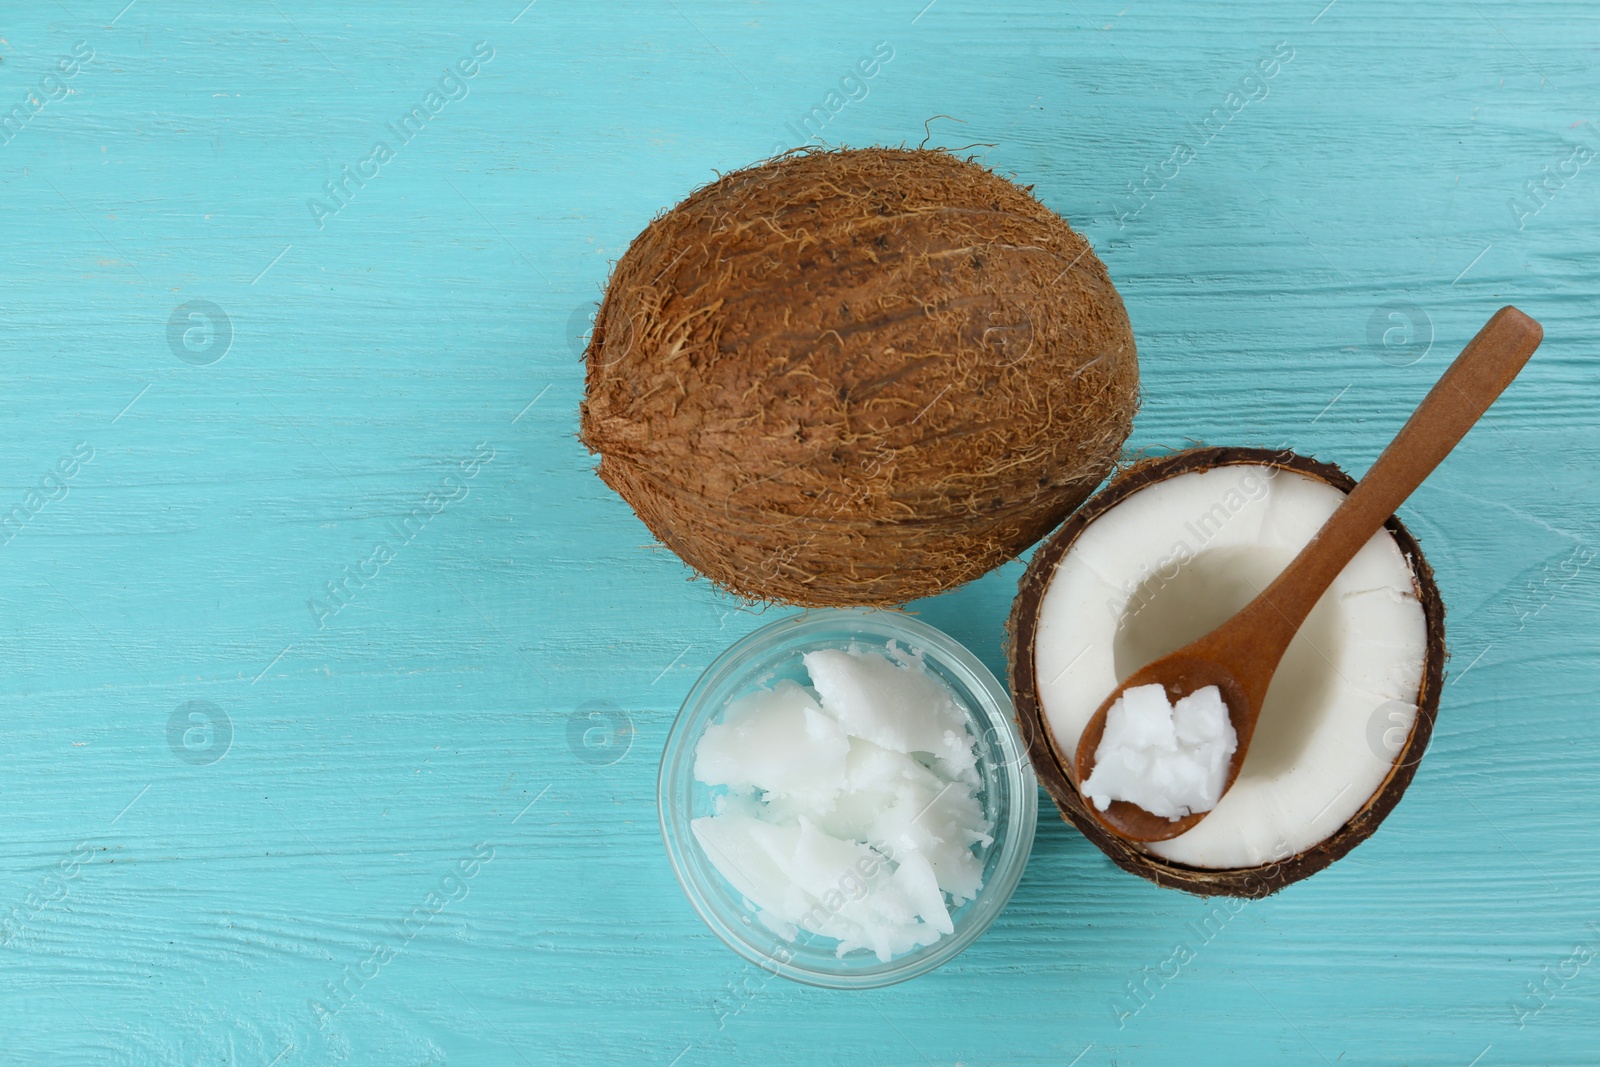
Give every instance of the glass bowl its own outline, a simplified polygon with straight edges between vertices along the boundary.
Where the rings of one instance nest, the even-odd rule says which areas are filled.
[[[958,955],[988,928],[1009,901],[1029,857],[1037,823],[1037,780],[1015,723],[1011,699],[996,678],[970,651],[944,633],[901,612],[868,609],[813,610],[763,626],[735,643],[710,664],[689,692],[666,740],[658,780],[659,816],[666,852],[681,886],[701,918],[735,952],[770,973],[818,987],[858,989],[888,985],[926,973]],[[706,727],[719,720],[730,701],[786,677],[804,682],[801,654],[816,649],[858,646],[882,650],[891,641],[923,652],[925,668],[948,685],[968,712],[970,730],[976,741],[981,788],[978,797],[991,824],[992,843],[977,853],[983,865],[983,884],[975,898],[950,911],[954,932],[883,963],[869,950],[837,956],[838,941],[800,929],[793,942],[776,934],[760,919],[759,910],[721,876],[690,829],[692,819],[713,814],[713,797],[726,790],[697,782],[694,777],[695,750]]]

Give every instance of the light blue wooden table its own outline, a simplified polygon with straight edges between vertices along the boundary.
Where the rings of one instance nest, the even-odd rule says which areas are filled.
[[[1236,3],[920,0],[873,5],[543,0],[421,5],[67,0],[8,4],[0,30],[0,407],[0,1062],[24,1064],[1016,1064],[1600,1064],[1600,635],[1596,336],[1600,334],[1600,9],[1580,3]],[[712,177],[821,129],[829,142],[961,145],[1028,184],[1090,237],[1122,290],[1138,337],[1147,396],[1130,445],[1285,444],[1361,472],[1466,339],[1497,306],[1513,301],[1544,322],[1548,339],[1526,374],[1404,511],[1440,576],[1454,657],[1434,745],[1406,799],[1374,838],[1329,870],[1266,901],[1228,910],[1124,875],[1046,809],[1030,868],[1008,912],[953,966],[900,987],[851,995],[770,980],[713,939],[684,901],[661,852],[652,790],[665,729],[697,671],[761,618],[688,575],[596,478],[576,435],[585,321],[613,260],[653,214]],[[914,608],[1002,669],[1001,630],[1020,564]],[[1151,980],[1181,942],[1196,958]],[[887,55],[870,80],[845,79],[873,54]]]

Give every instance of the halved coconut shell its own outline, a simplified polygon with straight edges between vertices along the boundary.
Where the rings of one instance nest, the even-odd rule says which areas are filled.
[[[1372,834],[1405,792],[1430,739],[1437,712],[1445,659],[1444,608],[1430,568],[1417,541],[1396,516],[1385,524],[1409,566],[1427,629],[1427,642],[1414,722],[1386,779],[1357,813],[1340,828],[1307,850],[1263,866],[1222,869],[1199,868],[1169,861],[1107,832],[1095,819],[1066,772],[1074,753],[1059,751],[1041,706],[1036,668],[1036,637],[1041,604],[1059,563],[1090,524],[1142,488],[1182,474],[1231,465],[1267,466],[1315,478],[1348,493],[1356,481],[1336,466],[1289,452],[1255,448],[1209,448],[1189,450],[1134,464],[1076,512],[1037,549],[1021,582],[1007,628],[1010,681],[1020,727],[1039,778],[1068,822],[1075,826],[1121,868],[1161,885],[1205,896],[1265,897],[1330,865]]]

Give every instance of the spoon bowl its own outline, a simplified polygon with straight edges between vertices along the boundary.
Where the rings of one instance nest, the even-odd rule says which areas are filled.
[[[1075,782],[1081,785],[1092,772],[1111,706],[1119,700],[1126,689],[1152,684],[1163,684],[1169,704],[1209,685],[1218,687],[1239,741],[1224,777],[1224,794],[1238,776],[1256,719],[1249,711],[1249,696],[1237,678],[1221,662],[1192,653],[1190,645],[1142,667],[1120,685],[1092,716],[1080,739],[1074,762]],[[1198,823],[1206,813],[1200,812],[1174,819],[1154,814],[1129,801],[1113,800],[1103,813],[1091,801],[1089,806],[1103,823],[1127,839],[1142,842],[1162,841],[1181,835]]]

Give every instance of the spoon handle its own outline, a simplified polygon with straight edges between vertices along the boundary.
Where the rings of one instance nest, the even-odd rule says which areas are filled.
[[[1316,535],[1273,582],[1233,620],[1237,634],[1253,629],[1262,637],[1253,649],[1240,649],[1242,673],[1260,676],[1262,693],[1294,635],[1326,589],[1361,548],[1458,443],[1526,364],[1542,339],[1542,326],[1513,306],[1498,310],[1452,363],[1387,448]]]

